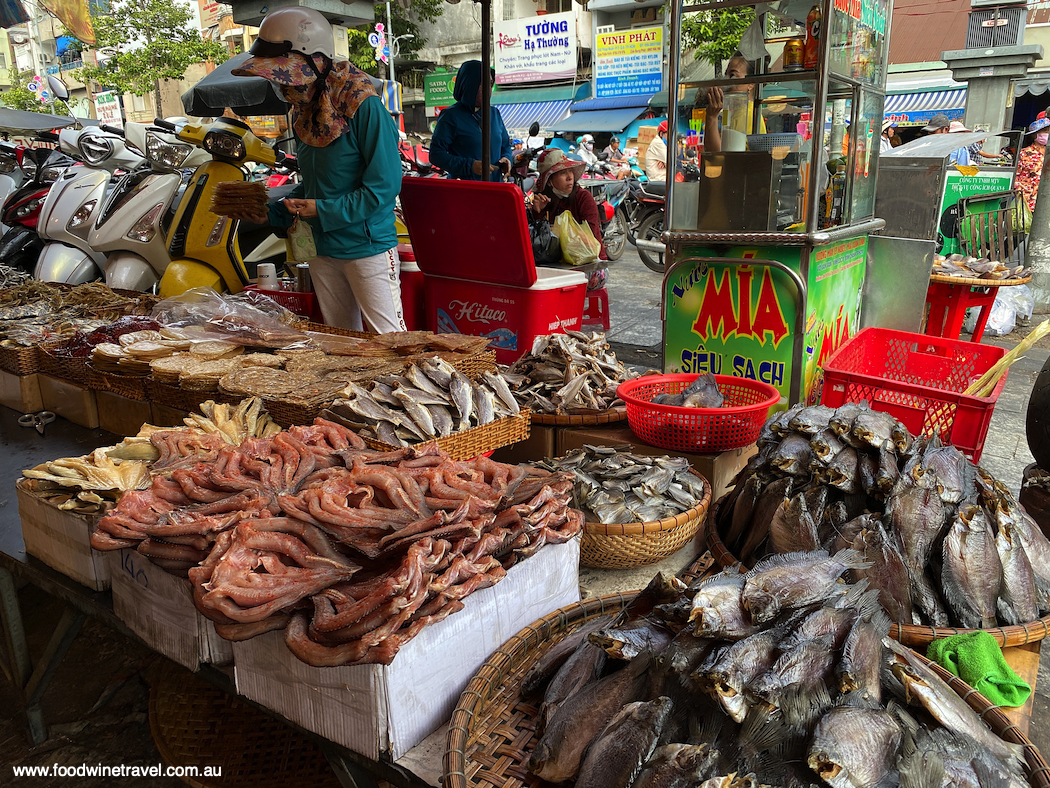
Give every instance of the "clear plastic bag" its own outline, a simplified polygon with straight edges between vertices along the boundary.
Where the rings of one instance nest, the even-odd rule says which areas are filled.
[[[222,295],[208,287],[198,287],[159,302],[154,307],[152,317],[164,326],[182,329],[194,339],[219,339],[236,342],[243,345],[275,348],[305,346],[311,344],[308,335],[291,326],[302,319],[265,296],[250,291],[235,295]]]
[[[594,237],[588,225],[577,222],[570,211],[566,210],[557,216],[554,223],[554,232],[560,243],[563,261],[574,266],[583,265],[597,260],[601,250],[601,244]]]
[[[312,229],[309,223],[301,219],[300,215],[296,213],[291,226],[288,231],[287,238],[288,257],[290,262],[308,262],[318,255]]]

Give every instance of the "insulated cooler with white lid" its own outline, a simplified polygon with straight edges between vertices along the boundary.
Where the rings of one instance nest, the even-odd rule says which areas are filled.
[[[440,333],[457,333],[488,337],[500,363],[512,363],[531,347],[534,336],[581,328],[587,281],[585,274],[564,268],[537,268],[534,263],[522,192],[513,184],[409,178],[402,182],[401,203],[417,264],[424,274],[427,328]]]

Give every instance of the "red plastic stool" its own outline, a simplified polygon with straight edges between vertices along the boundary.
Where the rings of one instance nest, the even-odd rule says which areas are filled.
[[[596,324],[600,323],[607,332],[610,328],[608,290],[604,287],[587,292],[585,299],[583,316],[581,325]]]

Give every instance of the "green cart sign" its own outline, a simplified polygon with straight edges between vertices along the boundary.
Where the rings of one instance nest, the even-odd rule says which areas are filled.
[[[718,253],[708,248],[689,250],[688,256],[754,259],[756,264],[729,264],[699,261],[676,266],[665,280],[663,295],[666,315],[664,347],[666,372],[723,374],[762,381],[778,388],[786,404],[790,394],[797,309],[805,309],[806,322],[801,389],[802,401],[819,401],[821,391],[820,364],[857,331],[868,239],[864,236],[817,248],[810,253],[807,301],[802,305],[792,280],[782,271],[758,261],[775,259],[800,273],[802,251],[799,247],[731,248]]]
[[[962,199],[979,195],[1010,190],[1013,184],[1013,171],[980,171],[970,176],[954,167],[950,167],[947,173],[945,188],[941,203],[938,233],[939,253],[947,256],[961,251],[958,234],[959,220],[958,203]]]
[[[426,108],[441,108],[451,106],[455,101],[453,95],[456,73],[452,72],[437,72],[424,76],[424,96]]]

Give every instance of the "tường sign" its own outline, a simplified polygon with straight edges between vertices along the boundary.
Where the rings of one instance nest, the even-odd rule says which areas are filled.
[[[577,54],[577,33],[574,12],[567,12],[494,23],[496,85],[515,84],[572,77],[576,74]]]
[[[662,89],[662,27],[652,27],[597,34],[595,45],[596,97],[605,97],[656,93]]]

